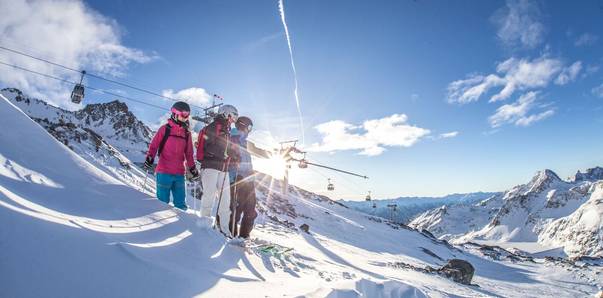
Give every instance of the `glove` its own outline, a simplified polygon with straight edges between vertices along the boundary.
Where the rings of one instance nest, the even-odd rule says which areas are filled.
[[[145,169],[147,169],[147,170],[151,169],[154,163],[154,158],[150,156],[147,156],[144,164]]]
[[[189,169],[189,171],[191,176],[191,180],[197,180],[199,177],[199,173],[196,167],[194,166]]]

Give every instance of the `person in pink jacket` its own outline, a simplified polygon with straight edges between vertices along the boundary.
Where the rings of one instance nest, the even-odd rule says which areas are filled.
[[[174,207],[184,210],[188,209],[185,203],[185,164],[193,179],[197,179],[199,174],[196,168],[193,156],[193,149],[191,133],[188,129],[188,118],[190,114],[190,106],[184,102],[176,102],[171,109],[172,114],[167,124],[161,126],[153,138],[148,151],[145,162],[145,168],[152,168],[155,156],[159,155],[159,161],[155,170],[156,174],[157,188],[157,198],[166,203],[170,203],[170,194],[172,195]]]

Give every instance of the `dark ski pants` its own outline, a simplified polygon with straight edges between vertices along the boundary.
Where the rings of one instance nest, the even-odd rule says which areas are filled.
[[[254,221],[257,216],[256,207],[256,203],[255,186],[253,176],[244,178],[240,176],[237,176],[235,183],[231,185],[231,193],[233,194],[233,198],[231,201],[231,210],[234,214],[234,223],[231,218],[229,227],[233,233],[234,237],[238,236],[244,238],[249,238],[250,233],[252,230],[254,225]],[[241,227],[237,227],[239,223]]]
[[[170,199],[170,193],[173,198],[173,202],[175,207],[183,210],[187,210],[187,207],[185,203],[185,186],[184,175],[175,175],[160,173],[156,173],[157,189],[157,198],[161,201],[169,205]]]

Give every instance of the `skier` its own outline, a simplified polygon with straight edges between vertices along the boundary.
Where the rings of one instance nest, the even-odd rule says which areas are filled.
[[[239,158],[238,162],[231,164],[229,171],[231,183],[231,190],[233,194],[231,212],[234,212],[231,218],[229,227],[233,233],[233,237],[239,237],[244,239],[248,239],[253,228],[255,218],[257,218],[254,173],[252,165],[251,155],[263,158],[270,158],[270,152],[256,147],[254,143],[247,140],[247,138],[252,129],[253,124],[251,119],[244,116],[240,116],[235,124],[235,128],[231,129],[231,139],[235,149]],[[240,221],[240,229],[237,228]]]
[[[225,236],[230,237],[228,226],[230,215],[230,190],[228,181],[226,179],[226,173],[232,152],[230,144],[230,126],[238,119],[238,113],[236,107],[229,105],[224,105],[219,108],[218,113],[213,122],[209,124],[200,131],[198,139],[197,154],[197,160],[200,164],[201,168],[201,181],[203,188],[203,192],[201,200],[201,225],[207,228],[213,225],[214,221],[211,215],[211,211],[217,201],[217,208],[216,225]]]
[[[166,203],[170,203],[170,192],[173,198],[173,202],[174,206],[182,210],[188,210],[185,201],[185,162],[193,179],[198,178],[199,174],[194,162],[192,140],[191,134],[188,130],[188,118],[190,114],[190,106],[186,103],[181,101],[175,103],[171,109],[171,117],[165,125],[161,126],[152,140],[145,161],[145,168],[149,169],[153,166],[155,155],[159,155],[159,161],[156,168],[157,198]]]

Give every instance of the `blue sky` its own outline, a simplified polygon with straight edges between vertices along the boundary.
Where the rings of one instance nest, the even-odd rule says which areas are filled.
[[[456,192],[499,191],[527,181],[539,169],[550,168],[565,178],[580,169],[603,164],[601,129],[603,122],[603,6],[600,1],[453,1],[283,1],[297,72],[300,101],[309,159],[368,175],[368,181],[315,169],[292,171],[292,182],[325,194],[326,178],[331,177],[336,185],[335,197],[362,198],[369,189],[378,198],[421,195],[443,195]],[[29,35],[7,39],[11,46],[83,67],[106,70],[129,82],[171,95],[197,94],[188,88],[202,88],[210,93],[217,93],[254,120],[258,139],[269,134],[277,141],[301,137],[294,95],[294,80],[287,43],[277,1],[134,1],[50,1],[45,8],[79,6],[79,13],[63,9],[55,14],[84,14],[94,26],[105,25],[111,34],[97,27],[85,32],[105,32],[95,46],[84,47],[70,57]],[[166,112],[131,103],[132,110],[147,123],[156,123]],[[50,88],[42,82],[36,86],[19,86],[36,94],[57,94],[55,101],[61,105],[61,86]],[[168,107],[169,102],[127,90],[115,90]],[[53,21],[53,14],[41,14],[32,2],[30,18]],[[112,57],[122,62],[113,65],[96,52],[108,48]],[[5,74],[1,77],[4,85],[15,85],[18,80]],[[87,98],[91,102],[113,99],[95,93]],[[60,49],[63,35],[58,31],[52,39]],[[76,24],[65,32],[83,31],[89,27]],[[35,32],[35,21],[29,21],[26,32]],[[112,88],[90,79],[88,84]],[[201,93],[199,103],[207,99]]]

